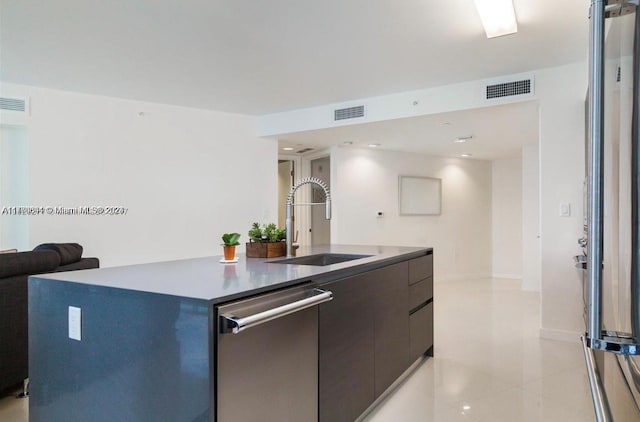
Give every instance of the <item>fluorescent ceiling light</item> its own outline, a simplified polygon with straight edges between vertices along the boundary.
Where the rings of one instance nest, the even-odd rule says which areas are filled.
[[[517,23],[512,0],[475,0],[476,7],[485,30],[487,38],[492,38],[515,33],[517,32]]]
[[[295,149],[291,147],[284,147],[283,150],[288,151],[292,151]]]
[[[467,158],[472,156],[472,154],[468,153],[464,153],[460,155],[462,156],[461,157]]]
[[[372,144],[368,144],[368,146],[373,148],[378,147],[382,144],[376,143],[370,143]]]

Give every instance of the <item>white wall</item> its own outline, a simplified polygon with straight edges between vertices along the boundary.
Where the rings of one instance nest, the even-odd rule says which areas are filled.
[[[418,154],[336,147],[331,150],[333,189],[333,217],[331,223],[331,233],[335,243],[422,246],[434,247],[435,254],[434,267],[435,275],[438,280],[472,277],[488,277],[491,273],[491,163],[486,161],[436,157]],[[442,179],[442,214],[438,216],[398,216],[398,175],[430,176]],[[376,218],[376,211],[384,211],[384,218]]]
[[[30,218],[30,248],[42,242],[79,242],[85,247],[85,256],[98,256],[105,266],[221,254],[220,237],[224,232],[238,231],[247,240],[247,232],[253,221],[275,221],[277,217],[277,147],[274,141],[255,138],[255,118],[246,116],[6,84],[2,84],[2,95],[31,97],[32,113],[26,124],[29,147],[29,190],[31,205],[89,206],[120,205],[128,208],[127,216],[35,216]]]
[[[492,161],[492,246],[493,250],[492,259],[492,271],[494,277],[522,279],[522,162],[521,157],[496,160]]]
[[[541,283],[540,240],[540,234],[539,221],[540,217],[539,180],[539,148],[537,144],[525,145],[522,150],[522,229],[522,255],[523,275],[522,286],[523,290],[532,291],[540,291]]]
[[[574,341],[579,333],[584,332],[581,270],[576,269],[572,257],[581,253],[577,240],[582,234],[582,207],[583,197],[585,126],[585,101],[588,71],[585,63],[538,71],[536,83],[537,94],[540,98],[540,130],[541,274],[541,335],[545,337],[568,339]],[[558,214],[560,203],[571,203],[571,217],[562,217]]]
[[[586,93],[588,71],[586,62],[530,71],[535,79],[535,95],[522,99],[515,98],[509,101],[538,100],[540,107],[540,128],[539,137],[540,155],[541,313],[541,336],[574,340],[577,334],[583,331],[582,314],[583,309],[580,272],[574,268],[572,257],[581,253],[576,241],[582,234],[582,183],[584,176],[584,102]],[[337,126],[331,119],[331,110],[342,106],[365,104],[367,108],[367,116],[355,122],[343,122],[339,125],[361,123],[445,112],[486,106],[481,94],[485,79],[458,84],[373,98],[369,98],[264,116],[258,118],[258,134],[269,135]],[[558,212],[559,203],[571,203],[572,213],[570,217],[559,217]]]

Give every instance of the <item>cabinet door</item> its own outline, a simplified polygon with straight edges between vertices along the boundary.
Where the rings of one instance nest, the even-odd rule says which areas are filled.
[[[416,360],[433,346],[433,337],[434,333],[433,322],[433,303],[429,303],[415,312],[410,317],[410,360]],[[434,355],[431,351],[430,355]]]
[[[375,365],[375,398],[381,395],[404,371],[410,365],[409,344],[409,318],[408,311],[409,303],[408,262],[402,262],[369,273],[371,280],[374,307]]]
[[[374,401],[374,326],[372,322],[372,300],[369,282],[371,273],[366,273],[334,282],[324,287],[333,292],[335,299],[319,306],[319,421],[324,422],[352,422]]]

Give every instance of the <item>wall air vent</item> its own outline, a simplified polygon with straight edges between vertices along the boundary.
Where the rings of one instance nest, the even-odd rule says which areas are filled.
[[[525,80],[514,81],[496,84],[488,85],[486,87],[486,100],[526,94],[532,94],[532,83],[531,79],[523,79]]]
[[[534,85],[533,74],[521,74],[504,77],[496,79],[492,79],[485,81],[482,94],[485,101],[491,101],[508,100],[521,97],[530,97],[534,95]]]
[[[13,112],[27,113],[27,100],[24,98],[18,98],[0,97],[0,110],[15,111]]]
[[[616,81],[617,83],[621,82],[621,67],[619,66],[617,67],[616,76]]]
[[[339,121],[349,119],[364,117],[364,105],[334,110],[334,121]]]

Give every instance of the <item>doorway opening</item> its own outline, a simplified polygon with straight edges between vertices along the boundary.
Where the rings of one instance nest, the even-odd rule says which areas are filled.
[[[295,161],[288,159],[279,159],[278,162],[278,218],[277,226],[281,228],[285,228],[286,208],[286,201],[288,193],[293,185],[295,180]],[[295,208],[294,211],[294,216],[295,214]]]
[[[311,220],[309,232],[310,232],[312,245],[326,245],[331,244],[330,221],[325,219],[325,208],[321,206],[311,206]],[[330,156],[310,160],[311,177],[317,178],[323,181],[331,190],[330,167]],[[312,184],[311,198],[313,203],[324,203],[326,200],[326,196],[322,188]]]

